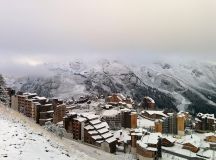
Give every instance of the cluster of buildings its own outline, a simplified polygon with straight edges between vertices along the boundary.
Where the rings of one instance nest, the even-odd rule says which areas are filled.
[[[141,112],[141,114],[143,117],[153,121],[155,121],[155,132],[157,132],[165,134],[171,134],[183,136],[185,134],[186,122],[190,117],[188,113],[187,112],[171,113],[164,113],[164,111],[150,110],[145,110]]]
[[[165,134],[171,134],[175,135],[184,136],[185,134],[185,124],[186,118],[184,114],[182,113],[169,113],[169,114],[161,119],[156,119],[155,122],[155,132],[159,132]]]
[[[126,98],[123,94],[117,93],[116,93],[112,94],[113,95],[107,97],[106,100],[107,103],[111,105],[116,106],[120,105],[123,106],[127,106],[128,108],[132,108],[134,104],[134,102],[132,98],[128,96]]]
[[[142,105],[146,109],[138,113],[134,108],[134,102],[130,97],[126,97],[121,94],[113,94],[112,96],[108,96],[105,100],[105,104],[100,114],[96,114],[93,112],[74,112],[73,108],[68,106],[61,100],[53,98],[54,99],[48,99],[44,97],[41,97],[34,93],[28,93],[16,92],[9,88],[7,91],[10,98],[10,107],[30,118],[34,119],[37,124],[44,125],[48,122],[51,122],[55,124],[63,124],[63,126],[72,139],[100,148],[109,153],[114,153],[122,147],[123,153],[131,153],[136,155],[138,160],[146,160],[144,159],[153,160],[162,157],[162,147],[166,147],[170,148],[175,146],[176,143],[181,144],[182,148],[190,151],[196,154],[200,149],[200,142],[196,136],[188,135],[185,131],[186,127],[190,126],[192,117],[187,112],[171,113],[167,113],[163,111],[156,110],[155,101],[149,97],[144,97]],[[216,121],[213,114],[203,114],[199,113],[195,119],[195,131],[215,131],[215,125]],[[152,131],[145,128],[139,128],[138,120],[145,119],[147,123],[150,121],[154,124]],[[204,141],[207,142],[216,143],[216,135],[213,133],[206,133]],[[89,98],[81,97],[77,103],[90,105]]]
[[[32,119],[37,123],[42,126],[49,122],[56,124],[62,123],[67,132],[71,134],[73,139],[98,147],[108,152],[112,153],[116,153],[116,148],[117,140],[110,131],[110,129],[116,130],[123,128],[137,128],[137,114],[134,110],[126,108],[118,110],[107,110],[100,116],[93,113],[85,113],[77,114],[61,100],[53,98],[54,99],[49,99],[45,97],[41,97],[34,93],[28,93],[16,92],[11,89],[7,89],[8,94],[10,98],[10,107],[15,110]],[[133,101],[128,97],[125,99],[122,95],[121,97],[123,101],[122,105],[126,105],[124,103],[132,105]],[[82,97],[79,103],[88,103],[88,100]],[[121,102],[117,104],[119,105],[122,103]]]
[[[137,116],[138,116],[136,111],[126,108],[117,110],[116,109],[106,110],[103,112],[101,116],[104,121],[106,121],[112,130],[117,130],[123,128],[137,128]]]
[[[40,124],[41,125],[45,125],[46,122],[50,122],[57,123],[62,121],[67,109],[65,104],[64,104],[62,100],[56,99],[46,99],[48,98],[38,96],[36,93],[27,93],[17,92],[17,93],[13,90],[9,90],[8,88],[8,92],[10,96],[10,107],[15,110],[16,110],[21,113],[30,118],[34,119],[36,123]]]

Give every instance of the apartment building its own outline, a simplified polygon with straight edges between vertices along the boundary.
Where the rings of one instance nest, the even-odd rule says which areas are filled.
[[[116,151],[116,140],[113,136],[113,134],[109,131],[109,127],[107,123],[106,122],[102,122],[99,118],[99,116],[93,114],[87,113],[78,114],[74,113],[68,113],[64,118],[64,126],[67,131],[68,132],[73,134],[74,139],[83,141],[83,142],[91,144],[101,148],[106,151],[111,153],[115,153]]]
[[[198,113],[195,119],[196,123],[195,121],[195,130],[198,131],[215,131],[216,129],[216,120],[214,114],[208,114]]]
[[[63,117],[65,116],[67,109],[66,105],[64,104],[62,100],[56,99],[52,99],[52,103],[54,112],[53,117],[53,123],[55,123],[55,124],[59,122],[63,121]]]
[[[183,136],[185,133],[185,118],[184,114],[180,113],[176,114],[177,113],[170,113],[169,112],[168,117],[164,117],[161,119],[159,119],[155,120],[155,132],[158,132],[166,134],[171,134]]]
[[[102,114],[102,119],[107,122],[110,128],[110,129],[115,130],[121,129],[122,125],[121,124],[121,112],[118,110],[110,109],[112,110],[105,110]]]
[[[137,112],[136,112],[132,110],[128,109],[124,108],[126,109],[121,109],[121,123],[122,127],[127,128],[137,128]]]
[[[155,120],[155,132],[163,133],[163,121],[159,119]]]

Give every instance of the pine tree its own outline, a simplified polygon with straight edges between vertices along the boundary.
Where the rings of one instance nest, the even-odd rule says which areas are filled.
[[[6,95],[4,87],[5,87],[5,81],[2,75],[0,73],[0,102],[5,103],[3,104],[8,104],[8,96]]]
[[[4,87],[5,85],[5,81],[1,73],[0,76],[0,87]]]

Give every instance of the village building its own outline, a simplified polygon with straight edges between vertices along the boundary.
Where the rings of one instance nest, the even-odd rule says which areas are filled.
[[[183,149],[190,150],[192,152],[197,153],[199,150],[199,148],[201,144],[200,137],[199,137],[195,135],[189,135],[185,136],[183,141],[182,143],[183,147],[182,147]]]
[[[131,152],[134,154],[136,154],[137,142],[139,140],[141,140],[142,136],[146,134],[149,134],[146,130],[141,128],[136,128],[138,129],[132,129],[130,130],[131,140]]]
[[[160,137],[162,137],[163,136],[159,133],[152,133],[148,135],[144,135],[141,140],[137,141],[137,151],[136,149],[137,155],[137,159],[142,160],[146,160],[146,159],[150,160],[154,160],[160,157],[161,157],[161,146]]]
[[[179,113],[177,116],[177,134],[181,136],[184,136],[185,132],[185,121],[186,119],[185,114]]]
[[[145,110],[141,112],[141,115],[146,118],[152,120],[160,119],[168,117],[169,116],[165,114],[164,111],[149,110]]]
[[[145,96],[143,99],[142,107],[146,110],[156,110],[156,107],[155,102],[151,97]]]
[[[102,119],[107,122],[111,130],[116,130],[121,129],[122,125],[121,124],[121,112],[119,110],[115,110],[113,109],[111,110],[105,110],[102,114]]]
[[[163,136],[162,139],[162,146],[167,147],[173,147],[175,145],[176,139],[170,136]]]
[[[59,122],[63,121],[63,117],[65,116],[67,109],[66,105],[64,104],[62,100],[56,99],[52,99],[52,103],[54,112],[53,117],[53,123],[55,123],[55,124]]]
[[[137,112],[133,111],[129,109],[125,108],[126,109],[121,109],[121,124],[123,128],[137,128]]]
[[[132,98],[128,96],[129,97],[125,97],[123,94],[117,93],[113,94],[112,95],[107,97],[106,100],[107,103],[111,105],[117,106],[120,105],[127,106],[128,108],[132,108],[134,104],[134,102]]]
[[[216,129],[216,120],[214,114],[208,114],[198,113],[195,119],[196,123],[195,121],[195,130],[198,131],[204,132],[207,131],[215,131]]]
[[[155,132],[163,133],[163,120],[158,119],[156,120],[155,121]]]
[[[89,113],[83,113],[78,115],[78,114],[71,112],[73,113],[68,113],[64,118],[64,126],[67,132],[72,133],[74,139],[83,141],[84,142],[101,148],[106,151],[111,153],[115,153],[116,151],[116,140],[113,136],[113,134],[109,131],[109,127],[107,123],[106,122],[102,122],[99,118],[99,116]]]
[[[213,143],[216,143],[216,134],[212,133],[206,133],[205,136],[205,141]]]
[[[156,119],[155,121],[155,125],[154,129],[155,132],[159,132],[165,134],[172,134],[177,135],[184,136],[185,132],[185,118],[184,114],[169,113],[167,117],[163,117],[162,119]]]
[[[114,133],[114,138],[118,140],[117,141],[118,148],[122,148],[121,147],[123,148],[123,152],[126,153],[130,153],[131,151],[131,139],[130,132],[125,130],[119,130],[115,132]]]

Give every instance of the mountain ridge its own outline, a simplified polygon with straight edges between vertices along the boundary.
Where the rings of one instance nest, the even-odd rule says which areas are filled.
[[[101,60],[100,62],[90,64],[78,61],[62,64],[48,64],[44,65],[44,68],[48,69],[51,74],[46,77],[25,77],[14,81],[11,85],[23,91],[36,92],[40,95],[50,97],[58,97],[66,99],[83,95],[99,95],[97,94],[109,95],[114,92],[120,92],[126,95],[133,97],[137,103],[141,102],[144,96],[149,96],[156,100],[158,108],[165,108],[177,110],[188,110],[193,113],[202,112],[212,112],[216,114],[216,75],[215,77],[216,70],[216,66],[212,64],[202,63],[190,63],[180,64],[159,62],[150,64],[138,65],[128,65],[118,61]]]

